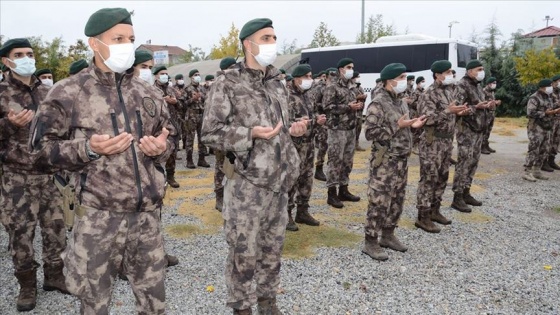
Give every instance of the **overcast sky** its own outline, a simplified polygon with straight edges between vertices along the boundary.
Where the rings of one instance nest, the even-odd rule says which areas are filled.
[[[218,43],[221,35],[226,35],[232,22],[240,29],[247,20],[258,17],[270,17],[273,21],[279,44],[297,39],[298,46],[306,46],[311,42],[314,31],[321,21],[325,21],[339,40],[353,42],[360,30],[362,0],[332,1],[104,1],[48,1],[0,0],[0,34],[10,38],[33,36],[41,36],[46,42],[61,35],[66,45],[73,44],[78,39],[86,39],[83,32],[86,21],[93,12],[104,7],[123,7],[134,12],[133,21],[138,46],[150,39],[153,44],[179,46],[186,49],[190,43],[194,47],[200,47],[208,54],[212,46]],[[549,15],[554,18],[549,25],[560,25],[560,1],[365,1],[366,20],[370,15],[383,14],[385,24],[393,24],[398,32],[420,33],[437,37],[448,37],[449,31],[448,25],[452,21],[459,21],[452,28],[453,37],[469,39],[473,31],[482,32],[494,17],[503,35],[502,40],[507,40],[512,32],[521,29],[528,32],[545,27],[544,16]]]

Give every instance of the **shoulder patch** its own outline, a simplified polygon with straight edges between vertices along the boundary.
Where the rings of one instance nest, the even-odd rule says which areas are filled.
[[[146,111],[151,117],[155,117],[156,111],[156,105],[153,99],[148,97],[144,97],[143,100],[143,106]]]

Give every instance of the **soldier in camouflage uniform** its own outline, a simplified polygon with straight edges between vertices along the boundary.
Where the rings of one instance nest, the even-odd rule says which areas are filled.
[[[458,147],[458,156],[453,183],[454,198],[451,206],[455,209],[461,212],[470,212],[473,210],[467,205],[477,206],[481,206],[483,203],[475,199],[470,193],[470,188],[480,159],[482,142],[487,128],[487,109],[491,106],[492,102],[485,101],[484,93],[480,83],[484,78],[484,68],[482,64],[479,60],[472,60],[466,65],[467,72],[464,77],[460,80],[456,87],[456,97],[459,104],[468,103],[471,113],[468,115],[458,117],[456,131]]]
[[[225,159],[225,153],[220,150],[214,150],[216,163],[215,161],[214,185],[214,189],[216,196],[216,200],[215,209],[222,212],[223,206],[223,200],[224,192],[223,181],[225,175],[223,171],[223,167]],[[217,72],[216,77],[223,75],[225,70],[232,69],[236,67],[236,60],[231,57],[226,57],[221,60],[220,65],[220,71]]]
[[[560,148],[560,115],[556,115],[552,133],[551,136],[550,152],[547,160],[545,164],[548,164],[552,169],[556,170],[560,170],[560,166],[555,162],[556,155],[557,155]],[[553,104],[553,108],[560,108],[560,74],[553,76],[552,81],[553,91],[551,95]]]
[[[32,144],[42,164],[79,173],[80,180],[77,189],[78,206],[72,238],[63,254],[67,289],[80,299],[80,313],[85,314],[108,314],[114,278],[123,266],[123,274],[127,276],[136,299],[136,308],[139,314],[165,314],[165,262],[160,216],[165,188],[164,170],[161,166],[174,150],[176,131],[170,121],[169,113],[160,91],[135,77],[131,68],[134,61],[134,33],[130,14],[125,8],[100,9],[90,17],[85,28],[85,35],[89,37],[88,43],[95,55],[92,63],[88,68],[56,85],[41,105],[34,123]],[[112,45],[124,45],[117,59]]]
[[[375,80],[376,84],[375,87],[371,90],[371,94],[370,96],[372,101],[374,99],[376,95],[383,87],[382,80],[379,78]]]
[[[51,70],[49,69],[40,69],[35,72],[35,76],[40,80],[43,85],[50,89],[54,84],[54,78]]]
[[[487,119],[485,132],[483,137],[483,141],[481,151],[482,154],[489,154],[497,152],[489,146],[489,138],[494,125],[495,113],[496,106],[500,106],[501,101],[495,99],[495,91],[497,83],[496,82],[496,78],[491,77],[486,81],[486,85],[483,90],[485,96],[485,100],[489,102],[489,106],[487,110]]]
[[[218,77],[209,94],[203,121],[202,134],[203,140],[207,145],[228,153],[224,166],[227,179],[225,183],[223,216],[225,221],[224,230],[229,249],[226,267],[227,306],[234,308],[234,314],[252,314],[251,306],[258,302],[259,314],[281,314],[276,304],[276,295],[280,280],[279,272],[286,225],[288,221],[287,211],[288,193],[299,175],[299,157],[290,136],[302,136],[306,131],[306,122],[297,122],[289,126],[288,101],[288,92],[280,80],[278,70],[271,65],[276,57],[276,38],[271,20],[263,18],[250,21],[243,26],[239,34],[245,57],[234,69],[228,70]]]
[[[547,158],[550,151],[550,139],[555,121],[555,115],[560,114],[560,108],[554,109],[551,94],[553,93],[552,80],[548,79],[542,79],[538,85],[539,89],[529,99],[527,106],[527,115],[529,119],[527,129],[529,142],[525,165],[525,172],[523,179],[534,182],[538,179],[543,180],[548,180],[549,178],[541,173],[541,169]]]
[[[36,271],[39,265],[34,258],[35,254],[33,245],[37,224],[41,226],[42,250],[44,278],[43,289],[47,291],[57,290],[68,295],[63,274],[63,263],[60,256],[66,245],[66,238],[62,210],[62,196],[53,183],[53,171],[49,168],[43,168],[35,164],[36,158],[29,150],[30,123],[37,108],[50,90],[33,75],[35,68],[34,53],[28,40],[23,38],[17,38],[6,41],[0,50],[1,62],[12,70],[4,82],[0,83],[0,108],[2,177],[0,210],[0,220],[8,233],[10,252],[14,268],[14,273],[20,285],[20,289],[16,305],[18,311],[28,311],[33,309],[36,303],[37,287]]]
[[[314,142],[317,149],[317,157],[315,173],[314,178],[321,181],[326,181],[326,176],[324,172],[324,162],[328,147],[327,140],[328,135],[326,126],[325,125],[315,128]],[[319,114],[325,114],[322,102],[323,98],[323,94],[326,86],[330,83],[330,79],[332,76],[327,77],[325,74],[325,79],[320,81],[313,85],[313,86],[309,92],[311,95]]]
[[[465,115],[471,112],[466,105],[457,106],[452,83],[451,62],[444,60],[433,62],[431,69],[435,81],[422,96],[418,103],[418,115],[426,118],[426,123],[420,136],[419,143],[420,178],[417,191],[417,203],[418,215],[415,225],[429,233],[440,233],[440,228],[432,222],[448,225],[452,221],[443,216],[440,211],[442,197],[446,187],[449,174],[450,159],[453,147],[452,145],[456,115]]]
[[[410,118],[414,118],[418,117],[418,108],[417,108],[421,98],[425,91],[424,84],[425,86],[425,81],[424,77],[420,76],[416,79],[416,87],[410,96],[411,102],[408,104],[409,108],[409,114]],[[412,129],[413,145],[413,153],[418,155],[418,145],[420,134],[422,133],[422,129]]]
[[[174,93],[174,89],[169,86],[169,74],[167,68],[164,66],[158,66],[153,69],[153,73],[155,78],[154,86],[161,91],[163,98],[166,103],[170,116],[170,123],[174,126],[177,131],[180,131],[180,122],[179,118],[180,112],[180,105]],[[179,188],[180,184],[174,178],[176,166],[177,153],[179,142],[175,143],[175,149],[169,157],[165,164],[167,184],[174,188]]]
[[[412,149],[412,139],[410,127],[419,128],[426,122],[424,117],[408,119],[408,107],[405,101],[398,95],[406,90],[406,67],[398,62],[386,66],[380,73],[384,86],[368,106],[365,124],[365,135],[368,142],[373,140],[368,183],[368,201],[367,218],[365,226],[365,244],[362,252],[376,260],[388,260],[388,255],[380,247],[386,247],[396,251],[405,252],[408,248],[399,242],[394,232],[403,209],[408,171],[407,161]]]
[[[176,84],[172,88],[177,99],[179,111],[178,115],[178,120],[180,125],[178,131],[178,135],[180,135],[180,141],[183,145],[183,149],[187,148],[186,140],[187,136],[187,123],[186,119],[187,111],[187,95],[186,86],[183,74],[176,74],[175,77]],[[177,151],[180,151],[179,146],[177,146]],[[182,160],[178,156],[177,160]]]
[[[309,206],[309,202],[313,186],[314,145],[313,141],[314,129],[324,124],[326,120],[325,115],[318,115],[316,109],[309,94],[309,90],[313,83],[311,76],[311,66],[304,64],[296,67],[292,73],[294,80],[288,84],[289,96],[289,117],[291,123],[303,120],[309,120],[308,127],[306,134],[300,137],[291,137],[297,150],[301,162],[300,167],[300,174],[295,184],[289,192],[288,212],[289,220],[286,230],[297,231],[298,229],[296,222],[313,226],[317,226],[321,223],[314,218],[308,213]],[[294,223],[292,216],[292,210],[297,204],[297,211]]]
[[[356,112],[362,110],[363,106],[363,102],[358,101],[358,96],[354,90],[355,86],[352,80],[354,64],[351,58],[343,58],[337,64],[339,75],[336,81],[326,87],[323,97],[323,106],[327,117],[328,139],[328,165],[327,182],[328,194],[327,203],[332,206],[338,208],[344,207],[342,201],[358,202],[361,198],[352,194],[348,191],[349,175],[352,169],[355,145]]]
[[[364,90],[361,86],[360,77],[360,73],[355,70],[352,81],[354,82],[355,86],[354,91],[357,95],[357,99],[363,103],[365,103],[367,96],[364,91]],[[359,144],[359,140],[362,128],[363,118],[363,114],[361,109],[360,111],[356,111],[356,138],[355,151],[365,151],[365,149],[361,148]]]
[[[186,100],[187,108],[186,121],[187,133],[186,141],[187,167],[192,169],[196,168],[193,161],[193,150],[195,135],[198,137],[198,150],[199,156],[197,166],[204,167],[210,167],[210,165],[206,162],[205,157],[207,154],[206,146],[202,143],[200,134],[201,134],[202,119],[204,110],[205,95],[201,83],[202,79],[198,70],[194,69],[189,72],[189,77],[192,83],[186,88],[187,96]]]

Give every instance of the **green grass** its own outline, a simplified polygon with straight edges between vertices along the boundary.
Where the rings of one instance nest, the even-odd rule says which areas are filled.
[[[357,244],[363,237],[363,236],[340,229],[324,225],[317,227],[312,227],[300,224],[298,232],[291,232],[287,231],[283,252],[283,258],[301,259],[313,256],[315,255],[314,249],[322,247],[348,247]]]
[[[178,238],[188,238],[201,233],[202,232],[201,228],[195,225],[187,224],[177,224],[175,225],[170,225],[165,228],[168,234],[169,234],[173,237]]]

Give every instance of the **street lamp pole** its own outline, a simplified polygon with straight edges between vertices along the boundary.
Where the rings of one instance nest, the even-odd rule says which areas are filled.
[[[454,24],[458,24],[460,22],[453,20],[455,21],[451,21],[448,26],[449,28],[449,38],[451,38],[452,34],[452,27]]]
[[[362,0],[362,4],[361,19],[361,34],[362,40],[364,40],[364,36],[365,22],[365,0]]]

